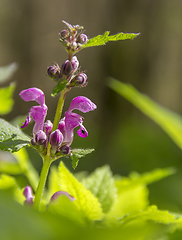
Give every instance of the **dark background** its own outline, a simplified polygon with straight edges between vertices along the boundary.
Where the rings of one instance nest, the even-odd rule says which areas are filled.
[[[59,40],[58,34],[64,27],[62,19],[72,24],[84,25],[86,33],[90,38],[109,30],[113,34],[120,32],[141,32],[140,36],[133,40],[129,40],[109,43],[105,46],[86,49],[77,54],[82,70],[87,70],[89,85],[82,89],[77,88],[72,90],[67,97],[64,109],[66,111],[73,97],[80,95],[88,96],[98,107],[96,111],[85,114],[84,124],[89,132],[88,138],[81,139],[75,135],[72,147],[95,148],[95,152],[82,159],[76,171],[85,170],[91,172],[97,167],[108,163],[115,174],[128,175],[132,170],[141,173],[158,168],[173,166],[178,170],[176,174],[150,186],[150,199],[152,204],[157,204],[161,208],[168,208],[174,211],[182,211],[182,155],[181,151],[166,134],[154,123],[140,112],[127,101],[106,86],[107,77],[111,76],[133,85],[140,91],[145,93],[158,103],[180,114],[182,113],[182,70],[181,66],[182,54],[182,1],[176,0],[94,0],[90,1],[52,0],[0,0],[0,67],[17,61],[19,68],[11,80],[16,81],[17,87],[14,95],[15,103],[13,111],[4,118],[11,120],[20,115],[26,115],[33,103],[25,103],[18,95],[21,90],[35,86],[42,89],[46,96],[46,103],[49,108],[47,119],[53,120],[58,98],[51,98],[50,93],[55,84],[46,75],[46,68],[55,62],[61,65],[68,57]],[[42,162],[38,155],[29,149],[29,153],[34,165],[40,170]],[[71,170],[71,163],[69,159],[64,159],[67,165]],[[25,130],[31,134],[32,126]]]

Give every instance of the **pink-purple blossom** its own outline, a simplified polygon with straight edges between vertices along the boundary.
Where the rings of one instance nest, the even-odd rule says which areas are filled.
[[[45,99],[43,91],[37,88],[30,88],[20,92],[20,94],[19,94],[23,100],[27,102],[30,101],[35,101],[40,105],[31,107],[27,117],[25,121],[21,127],[22,128],[26,127],[30,122],[32,117],[35,122],[35,124],[33,130],[33,134],[34,138],[36,134],[39,130],[43,130],[43,126],[47,112],[47,107],[45,103]]]
[[[72,201],[74,201],[76,199],[68,193],[64,191],[57,191],[59,192],[55,192],[52,196],[50,201],[52,202],[53,201],[59,197],[64,195],[70,199]]]
[[[65,118],[64,118],[60,121],[59,128],[61,132],[62,132],[64,137],[63,141],[63,145],[66,144],[64,145],[70,146],[73,140],[73,131],[76,127],[80,126],[80,128],[77,132],[77,133],[79,136],[84,138],[88,136],[88,133],[86,129],[83,125],[83,117],[76,113],[71,112],[75,109],[76,109],[84,113],[91,111],[96,109],[97,107],[91,100],[83,96],[79,96],[75,98],[74,98],[71,103],[69,108],[68,111],[65,112]]]
[[[32,188],[30,186],[26,186],[24,189],[23,194],[25,196],[26,200],[24,202],[25,205],[32,205],[33,203],[33,195]]]
[[[80,137],[84,138],[88,136],[88,133],[86,129],[83,125],[83,117],[78,114],[72,111],[76,109],[84,113],[95,110],[97,107],[91,100],[86,97],[82,96],[75,97],[72,101],[69,107],[68,111],[65,112],[65,117],[60,120],[59,124],[58,129],[51,133],[52,127],[52,123],[48,120],[44,123],[47,113],[47,107],[45,103],[45,99],[43,91],[37,88],[30,88],[20,92],[21,98],[26,101],[35,101],[40,105],[31,107],[27,117],[22,127],[23,128],[27,126],[31,120],[32,117],[35,122],[34,126],[33,131],[34,142],[41,146],[42,142],[42,138],[47,145],[48,141],[49,141],[55,153],[55,147],[60,148],[64,146],[70,146],[73,140],[74,133],[73,132],[74,128],[80,127],[77,133]],[[69,152],[68,150],[65,152]]]

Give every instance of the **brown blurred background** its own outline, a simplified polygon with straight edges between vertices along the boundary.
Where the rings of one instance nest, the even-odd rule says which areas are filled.
[[[46,68],[54,62],[61,65],[68,57],[59,40],[58,34],[64,27],[62,19],[72,24],[84,25],[86,33],[90,38],[109,30],[113,34],[120,32],[141,32],[140,36],[133,40],[129,40],[109,43],[105,46],[86,49],[77,54],[82,70],[87,70],[89,85],[83,89],[74,89],[67,95],[64,111],[68,108],[72,98],[79,95],[84,95],[90,98],[98,107],[96,111],[85,114],[84,124],[89,132],[89,138],[81,139],[75,135],[73,147],[92,147],[97,150],[80,161],[77,171],[85,170],[92,171],[97,167],[107,163],[111,166],[113,172],[125,175],[132,171],[145,172],[160,167],[174,166],[179,170],[176,175],[151,186],[151,201],[165,208],[165,202],[168,198],[167,206],[171,205],[171,209],[182,209],[182,194],[179,187],[182,182],[182,152],[160,128],[119,95],[108,88],[106,84],[108,76],[112,76],[124,82],[128,82],[135,86],[138,90],[147,94],[153,99],[164,106],[180,114],[182,113],[182,70],[181,66],[182,58],[182,1],[178,0],[94,0],[90,1],[52,0],[0,0],[0,67],[15,62],[20,65],[12,80],[17,82],[17,87],[14,96],[15,101],[14,110],[4,118],[10,120],[19,115],[26,115],[33,103],[25,103],[18,95],[21,90],[35,86],[40,88],[45,92],[47,104],[49,108],[47,119],[53,120],[57,102],[57,98],[52,98],[50,94],[54,84],[46,75]],[[29,151],[35,166],[40,169],[41,161],[35,152]],[[70,160],[65,159],[66,164],[70,167]],[[160,197],[156,197],[158,192]]]

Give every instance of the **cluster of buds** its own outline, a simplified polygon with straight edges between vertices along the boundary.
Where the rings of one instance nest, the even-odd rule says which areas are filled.
[[[88,37],[84,33],[83,34],[84,30],[83,26],[77,25],[72,25],[64,21],[63,22],[65,23],[66,27],[67,28],[63,30],[59,33],[60,41],[66,49],[68,53],[74,53],[79,51],[80,50],[81,50],[83,44],[84,44],[88,41]]]
[[[55,65],[50,66],[47,68],[47,72],[48,76],[52,78],[55,82],[59,82],[66,79],[68,82],[66,87],[69,89],[76,86],[83,87],[85,87],[87,83],[87,76],[84,71],[80,72],[79,66],[79,62],[76,56],[73,56],[71,60],[72,61],[67,60],[62,64],[61,69],[57,63],[53,64]]]
[[[76,109],[84,113],[91,111],[96,109],[96,105],[89,99],[83,96],[79,96],[74,98],[71,103],[69,109],[65,113],[65,117],[60,120],[57,130],[52,131],[53,125],[50,120],[45,121],[47,113],[47,107],[45,103],[45,97],[43,91],[37,88],[30,88],[20,92],[20,97],[25,101],[36,101],[40,106],[32,106],[27,117],[21,128],[26,127],[30,122],[32,117],[35,122],[33,130],[33,137],[31,141],[32,146],[38,149],[41,154],[45,155],[47,154],[47,150],[49,143],[51,146],[50,153],[52,158],[56,158],[61,156],[70,154],[70,145],[72,144],[73,138],[74,133],[73,132],[75,127],[80,127],[77,133],[80,137],[84,138],[88,136],[88,133],[86,129],[83,125],[83,117],[76,113],[72,112],[75,108]]]

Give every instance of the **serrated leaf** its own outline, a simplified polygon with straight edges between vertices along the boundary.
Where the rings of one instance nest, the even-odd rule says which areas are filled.
[[[72,195],[75,199],[73,202],[75,205],[79,210],[82,217],[86,221],[97,220],[101,220],[103,217],[102,209],[100,204],[98,200],[89,190],[85,189],[85,188],[82,183],[79,182],[68,170],[61,161],[58,170],[59,168],[59,178],[60,190],[65,191]]]
[[[68,83],[68,80],[64,79],[65,80],[61,80],[54,88],[51,94],[51,96],[55,97],[53,96],[55,96],[65,88],[67,83]]]
[[[105,166],[98,168],[92,173],[87,177],[83,179],[82,183],[86,189],[88,189],[93,193],[95,197],[97,197],[102,206],[103,212],[106,213],[110,210],[116,200],[117,196],[117,190],[114,182],[114,178],[112,177],[112,173],[109,166],[105,165],[107,166]]]
[[[12,100],[13,93],[15,89],[15,83],[12,83],[10,86],[2,88],[0,88],[0,103],[1,101],[0,108],[0,115],[8,114],[12,109],[14,102],[13,98]]]
[[[137,219],[141,221],[142,220],[150,220],[155,222],[156,223],[165,224],[170,225],[168,224],[178,223],[178,219],[175,217],[176,216],[171,214],[167,211],[162,211],[157,209],[157,206],[150,206],[145,210],[141,210],[133,212],[127,215],[122,219],[121,220],[122,224],[126,224],[129,223],[134,220],[136,221]]]
[[[145,95],[140,93],[132,86],[128,84],[123,83],[111,78],[108,85],[114,90],[131,102],[133,104],[145,114],[157,123],[173,140],[182,150],[182,117],[179,115],[159,105],[153,101],[148,97]]]
[[[171,175],[175,173],[177,171],[173,168],[168,168],[164,169],[156,169],[150,172],[145,172],[147,173],[140,174],[136,172],[132,172],[129,176],[130,177],[124,177],[120,179],[116,179],[115,183],[119,193],[121,193],[124,191],[129,190],[138,186],[143,185],[147,185],[157,181]]]
[[[105,45],[107,42],[112,41],[124,40],[128,39],[132,39],[138,36],[140,34],[138,33],[123,33],[123,32],[113,35],[109,35],[109,33],[111,32],[107,31],[102,35],[99,35],[95,37],[88,40],[87,43],[82,45],[81,48],[84,48],[98,46]]]
[[[161,179],[175,173],[173,172],[175,172],[174,168],[168,168],[164,169],[157,169],[153,171],[147,173],[141,174],[141,175],[135,172],[131,173],[128,177],[121,177],[121,179],[116,179],[115,183],[118,190],[118,197],[117,201],[112,210],[108,215],[106,219],[108,223],[109,222],[113,223],[118,221],[118,219],[123,217],[124,215],[137,211],[145,210],[149,203],[148,198],[148,190],[146,186],[146,185]]]
[[[30,138],[26,135],[19,129],[13,126],[9,123],[3,119],[0,118],[0,150],[12,152],[16,152],[20,150],[21,148],[26,146],[29,145],[30,141]]]
[[[16,63],[12,63],[12,64],[5,66],[0,67],[0,83],[2,83],[10,79],[14,73],[17,69],[18,68],[18,64]]]
[[[76,169],[77,165],[78,167],[79,158],[77,157],[73,154],[71,156],[72,161],[72,165],[73,169]]]
[[[94,151],[94,149],[73,149],[71,150],[71,154],[70,156],[72,160],[72,166],[74,170],[77,166],[80,158],[83,157],[88,154]]]

